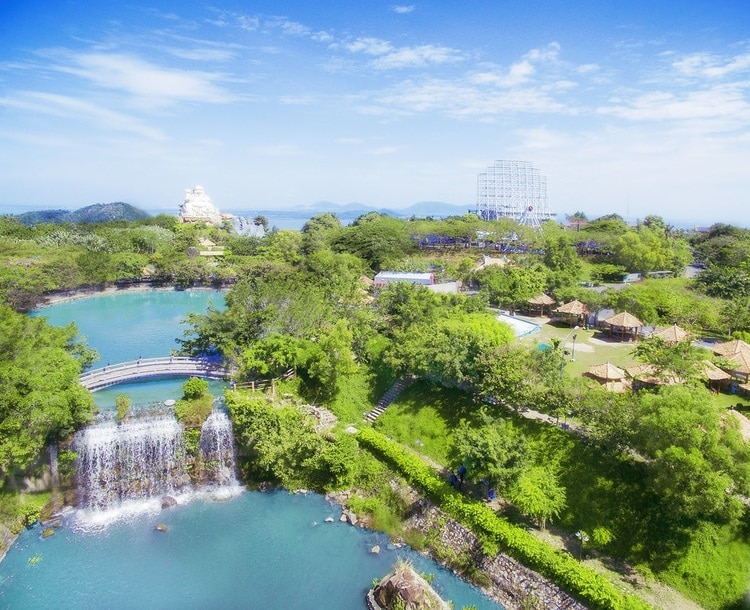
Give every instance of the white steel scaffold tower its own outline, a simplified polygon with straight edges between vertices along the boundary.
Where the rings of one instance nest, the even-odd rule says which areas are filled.
[[[495,220],[501,218],[511,218],[524,225],[540,228],[540,222],[552,218],[547,198],[547,179],[530,162],[509,160],[496,160],[493,165],[478,174],[477,187],[477,206],[476,213],[485,220]]]

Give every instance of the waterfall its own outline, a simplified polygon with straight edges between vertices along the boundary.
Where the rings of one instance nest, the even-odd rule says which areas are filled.
[[[235,474],[235,457],[232,424],[226,413],[220,410],[214,410],[204,423],[201,429],[199,444],[203,467],[203,478],[205,482],[220,485],[235,485],[237,482]]]
[[[120,424],[109,422],[93,425],[77,433],[73,443],[77,456],[77,480],[79,492],[79,506],[96,509],[108,508],[127,499],[141,499],[177,492],[190,485],[187,468],[182,426],[172,416],[129,420]]]

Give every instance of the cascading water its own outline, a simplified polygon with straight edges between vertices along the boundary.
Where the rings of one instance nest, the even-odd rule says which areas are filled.
[[[203,478],[205,482],[217,485],[236,485],[234,446],[232,424],[226,413],[220,410],[214,410],[204,423],[201,429],[199,444],[202,456],[203,472]]]
[[[77,433],[74,442],[74,449],[77,454],[77,478],[80,507],[95,509],[109,508],[125,500],[148,498],[178,492],[190,486],[183,437],[183,427],[172,417],[153,417],[155,418],[136,419],[119,424],[109,422],[93,425]]]

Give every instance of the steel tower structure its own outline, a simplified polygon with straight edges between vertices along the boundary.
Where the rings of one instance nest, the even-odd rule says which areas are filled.
[[[530,162],[509,160],[496,160],[493,165],[478,174],[477,185],[477,206],[476,213],[485,220],[493,220],[501,218],[511,218],[522,224],[528,225],[536,228],[540,227],[540,222],[550,219],[553,215],[550,210],[547,197],[547,179]]]

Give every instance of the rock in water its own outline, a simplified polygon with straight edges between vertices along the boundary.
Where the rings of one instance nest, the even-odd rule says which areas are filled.
[[[160,523],[155,526],[155,530],[157,531],[164,532],[168,532],[169,530],[168,526],[166,524]]]
[[[438,596],[426,580],[416,573],[408,563],[399,561],[394,568],[392,572],[385,576],[368,594],[368,607],[372,609],[380,609],[391,610],[397,608],[407,608],[411,610],[449,610],[450,606]]]
[[[221,213],[211,200],[201,186],[196,186],[192,189],[187,189],[185,199],[180,208],[179,217],[182,222],[203,222],[214,225],[221,225],[222,221]]]
[[[171,496],[164,496],[162,499],[162,506],[161,504],[162,509],[165,509],[173,507],[177,505],[177,502],[175,498]]]

